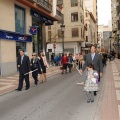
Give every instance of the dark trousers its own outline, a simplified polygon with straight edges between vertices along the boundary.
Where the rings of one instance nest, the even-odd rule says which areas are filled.
[[[82,67],[82,63],[79,62],[79,69],[83,68]]]
[[[36,71],[32,73],[32,77],[33,77],[35,81],[35,85],[37,85],[38,79],[38,71]]]
[[[23,82],[25,78],[26,88],[28,88],[30,87],[29,77],[29,74],[25,75],[23,74],[19,74],[19,82],[18,89],[22,89],[23,87]]]

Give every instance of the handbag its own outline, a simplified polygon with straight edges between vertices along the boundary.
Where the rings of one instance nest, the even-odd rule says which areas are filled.
[[[97,83],[97,82],[96,78],[91,78],[91,79],[93,83]]]

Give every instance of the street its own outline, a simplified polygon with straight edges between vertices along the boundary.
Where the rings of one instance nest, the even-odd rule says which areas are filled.
[[[14,91],[8,94],[0,96],[0,120],[98,120],[99,118],[100,108],[100,104],[102,99],[103,93],[104,86],[102,85],[103,83],[104,75],[100,83],[100,90],[95,98],[95,102],[93,103],[87,103],[87,98],[85,93],[83,90],[83,86],[78,85],[75,83],[81,82],[84,80],[85,76],[85,71],[82,76],[76,71],[72,71],[72,73],[65,74],[63,75],[59,74],[54,76],[50,78],[48,78],[47,82],[43,84],[40,84],[36,87],[32,86],[34,85],[32,84],[30,89],[26,91],[24,89],[20,92]]]

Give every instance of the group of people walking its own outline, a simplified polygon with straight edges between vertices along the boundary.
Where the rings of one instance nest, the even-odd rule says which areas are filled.
[[[46,67],[50,67],[49,66],[47,62],[46,57],[43,53],[43,51],[40,51],[39,56],[38,54],[38,58],[36,53],[34,53],[32,54],[32,58],[33,59],[29,60],[29,57],[24,54],[24,50],[20,50],[20,56],[18,57],[18,61],[17,63],[19,71],[19,81],[18,88],[15,90],[20,91],[21,91],[23,87],[23,82],[25,78],[26,86],[25,90],[28,90],[30,88],[29,73],[31,70],[32,72],[32,77],[33,77],[35,82],[35,86],[37,86],[38,82],[38,74],[40,74],[41,81],[40,79],[40,81],[41,83],[46,82]]]
[[[81,73],[87,68],[86,78],[83,83],[84,83],[84,91],[86,91],[87,99],[88,104],[90,102],[94,102],[94,96],[98,95],[97,94],[98,88],[98,84],[100,81],[100,77],[102,76],[103,72],[103,64],[101,54],[100,54],[96,52],[96,48],[93,44],[93,46],[91,46],[91,52],[88,54],[84,56],[80,53],[78,56],[78,54],[74,57],[73,58],[73,54],[70,53],[67,57],[67,53],[64,53],[61,58],[61,62],[62,66],[61,68],[62,72],[61,72],[62,74],[66,73],[67,75],[67,68],[69,68],[69,70],[70,74],[73,66],[73,63],[77,65],[79,65],[79,72]],[[46,57],[41,50],[37,58],[37,54],[35,53],[32,54],[32,58],[33,59],[29,60],[29,57],[25,55],[23,50],[20,50],[20,57],[19,55],[18,60],[19,76],[19,81],[18,88],[15,90],[21,91],[23,87],[23,81],[25,78],[26,85],[26,89],[24,90],[28,90],[30,87],[29,76],[29,72],[32,71],[32,77],[33,77],[35,82],[35,86],[37,86],[38,82],[38,74],[40,74],[41,81],[40,81],[41,83],[46,82],[46,67],[50,67],[49,66],[47,62]]]

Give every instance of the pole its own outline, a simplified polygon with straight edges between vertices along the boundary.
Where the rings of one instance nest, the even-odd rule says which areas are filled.
[[[63,54],[64,52],[64,31],[62,31],[62,44]]]
[[[111,51],[111,37],[110,39],[110,53]]]

